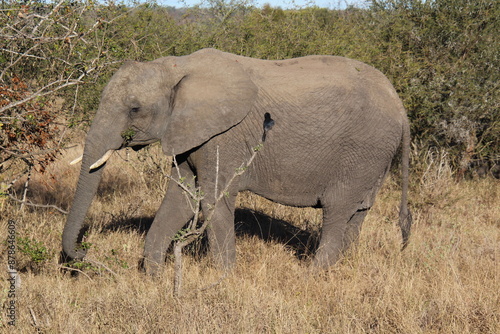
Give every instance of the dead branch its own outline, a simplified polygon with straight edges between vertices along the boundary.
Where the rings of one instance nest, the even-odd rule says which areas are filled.
[[[55,152],[63,148],[59,147],[43,150],[38,151],[31,153],[21,154],[8,149],[4,147],[0,146],[0,150],[4,151],[10,155],[19,158],[29,158],[34,156],[43,155]],[[65,148],[67,149],[70,148],[75,147],[78,145],[74,145],[70,147]]]
[[[69,213],[68,212],[54,205],[35,204],[28,200],[20,200],[15,197],[11,194],[7,194],[9,198],[21,204],[21,205],[25,205],[30,206],[44,208],[51,208],[56,210],[62,213],[67,215]]]
[[[66,266],[60,265],[59,268],[62,269],[66,270],[73,271],[80,273],[87,277],[90,281],[93,281],[92,278],[83,271],[79,269],[75,268],[68,267]]]
[[[91,258],[87,257],[86,257],[85,261],[95,265],[103,268],[108,272],[116,279],[118,276],[114,271],[104,264],[103,263]]]

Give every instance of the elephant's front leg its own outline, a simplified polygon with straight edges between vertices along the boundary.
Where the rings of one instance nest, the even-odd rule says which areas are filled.
[[[144,254],[144,267],[147,273],[153,275],[157,275],[165,260],[166,252],[174,237],[178,232],[187,222],[193,218],[194,214],[188,198],[182,189],[175,183],[175,182],[170,181],[167,192],[151,226],[146,236]],[[193,180],[193,174],[186,162],[179,165],[181,176],[188,180]]]
[[[207,231],[211,253],[217,266],[225,270],[231,269],[234,265],[236,260],[235,237],[234,214],[237,190],[230,192],[226,192],[224,196],[218,201],[214,198],[202,200],[202,205],[203,215],[209,219],[207,227]]]

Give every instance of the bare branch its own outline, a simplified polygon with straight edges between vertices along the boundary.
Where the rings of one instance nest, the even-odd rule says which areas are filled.
[[[229,273],[229,271],[225,271],[224,273],[217,281],[210,284],[204,287],[199,289],[199,291],[205,291],[210,289],[218,285],[225,279],[226,279]]]
[[[45,208],[51,208],[56,210],[62,213],[67,215],[68,213],[68,212],[54,205],[50,205],[36,204],[26,200],[25,201],[21,200],[18,199],[11,194],[7,194],[9,197],[10,198],[15,201],[24,205],[36,207]]]
[[[48,84],[29,96],[23,99],[9,104],[1,108],[0,109],[0,114],[9,109],[27,102],[35,98],[44,96],[55,92],[63,88],[83,83],[82,78],[87,74],[85,73],[80,75],[77,79],[70,80],[69,78],[65,79],[60,79]],[[48,91],[45,91],[56,84],[61,84]],[[14,117],[1,117],[4,118],[16,118]]]
[[[178,244],[175,244],[174,249],[174,286],[173,295],[176,299],[177,298],[181,296],[182,280],[182,273],[183,269],[182,264],[183,264],[182,257],[182,246]]]
[[[27,174],[29,170],[29,165],[28,163],[28,168],[23,171],[19,173],[10,181],[6,187],[5,186],[4,192],[9,190],[16,182]],[[4,160],[0,166],[2,166],[5,162]]]
[[[216,151],[216,171],[215,188],[215,194],[214,198],[217,198],[218,196],[218,179],[219,173],[219,147],[217,144]]]
[[[30,52],[40,46],[38,45],[40,44],[36,44],[23,53],[15,52],[10,50],[6,50],[12,53],[19,54],[19,56],[16,60],[12,62],[7,66],[4,69],[0,75],[0,79],[1,81],[7,71],[14,66],[24,57],[36,57],[28,54],[30,53]]]
[[[86,257],[85,261],[103,268],[114,276],[114,278],[118,277],[118,276],[114,271],[104,264],[103,263],[91,258],[87,257]]]
[[[228,190],[230,185],[231,185],[235,178],[243,174],[248,168],[251,164],[255,158],[258,152],[262,149],[263,145],[261,141],[257,146],[253,148],[253,153],[252,155],[247,162],[245,162],[237,169],[233,175],[229,180],[226,185],[226,186],[216,199],[216,203],[218,203],[223,197]]]
[[[9,154],[18,158],[28,158],[39,155],[42,155],[54,152],[62,148],[58,147],[39,151],[31,153],[21,154],[15,152],[7,149],[1,146],[0,145],[0,150],[2,150]],[[72,146],[70,147],[75,147],[76,145]]]
[[[52,10],[46,17],[41,17],[42,19],[34,29],[32,30],[32,34],[35,34],[36,32],[44,21],[49,19],[54,13],[58,11],[60,6],[65,2],[65,0],[61,0]]]
[[[188,202],[193,213],[195,213],[197,209],[193,206],[191,199],[195,199],[196,202],[196,194],[192,192],[192,190],[187,187],[181,180],[183,179],[178,165],[176,159],[175,154],[173,157],[173,161],[175,169],[178,175],[178,180],[174,179],[171,175],[166,175],[166,177],[170,180],[171,180],[184,190],[184,194]],[[200,202],[202,198],[199,198]]]
[[[21,203],[20,211],[22,212],[26,203],[27,194],[29,183],[31,179],[32,171],[32,166],[30,165],[28,169],[28,175],[24,186],[22,199],[20,203]]]
[[[0,51],[3,51],[8,52],[14,54],[20,55],[25,57],[38,59],[43,60],[44,60],[47,58],[34,55],[28,54],[28,51],[27,51],[24,53],[22,53],[7,49],[3,48],[0,48]],[[9,66],[10,67],[13,65]]]

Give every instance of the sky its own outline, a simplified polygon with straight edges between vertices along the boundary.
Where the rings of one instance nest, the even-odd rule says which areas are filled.
[[[364,0],[252,0],[249,1],[254,5],[260,7],[267,3],[274,7],[280,7],[284,9],[297,8],[306,7],[315,5],[319,7],[334,9],[340,8],[338,9],[346,8],[348,5],[363,4]],[[196,4],[200,4],[203,0],[158,0],[157,2],[163,5],[177,7],[184,7],[186,3],[186,5],[191,6]]]

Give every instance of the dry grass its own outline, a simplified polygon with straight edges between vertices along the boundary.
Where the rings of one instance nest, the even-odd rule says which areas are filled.
[[[210,265],[209,257],[185,257],[184,296],[179,299],[172,298],[173,280],[172,264],[168,265],[160,279],[151,278],[138,271],[145,233],[164,192],[166,181],[160,174],[162,164],[155,164],[161,157],[156,147],[147,153],[130,153],[130,162],[116,156],[108,168],[100,193],[92,208],[89,221],[91,225],[86,241],[92,244],[88,256],[94,260],[92,266],[76,277],[62,270],[58,263],[61,235],[66,216],[52,210],[27,208],[21,213],[18,205],[2,198],[0,229],[2,235],[6,235],[8,218],[17,221],[17,236],[40,242],[49,252],[48,260],[35,264],[31,253],[17,252],[22,281],[17,300],[17,328],[20,333],[113,333],[459,333],[500,333],[500,273],[499,268],[500,182],[492,179],[471,180],[455,183],[443,157],[436,153],[429,155],[418,177],[414,177],[411,198],[415,224],[410,244],[404,252],[400,252],[400,233],[396,223],[400,191],[396,181],[391,178],[387,181],[365,222],[359,242],[342,261],[326,272],[312,273],[305,260],[298,260],[295,249],[278,241],[266,241],[250,232],[237,239],[238,263],[236,269],[219,284],[211,286],[222,275]],[[46,201],[67,208],[76,182],[78,168],[66,165],[79,152],[72,152],[44,175],[32,178],[30,198],[36,202]],[[321,213],[313,209],[294,209],[275,205],[249,194],[242,194],[240,204],[315,232]],[[7,330],[5,313],[7,282],[2,274],[0,300],[4,308],[0,320],[0,332]],[[2,243],[0,256],[3,269],[6,262],[5,247]]]

